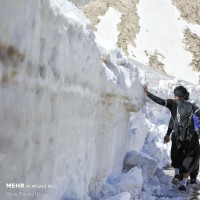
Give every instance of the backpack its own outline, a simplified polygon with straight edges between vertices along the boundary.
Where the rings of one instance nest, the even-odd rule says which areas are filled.
[[[194,123],[195,129],[199,130],[200,128],[200,117],[196,116],[198,115],[193,114]]]
[[[175,135],[176,135],[178,140],[183,141],[190,141],[194,133],[194,129],[192,123],[193,110],[192,105],[188,102],[184,101],[181,101],[177,102],[177,111],[176,116],[174,120],[174,129]]]

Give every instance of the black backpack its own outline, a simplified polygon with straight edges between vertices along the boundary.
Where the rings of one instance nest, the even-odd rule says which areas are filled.
[[[174,132],[177,137],[178,140],[183,141],[190,141],[194,133],[194,128],[192,123],[193,117],[193,111],[192,106],[189,102],[183,101],[178,101],[177,104],[177,111],[176,116],[174,120]]]

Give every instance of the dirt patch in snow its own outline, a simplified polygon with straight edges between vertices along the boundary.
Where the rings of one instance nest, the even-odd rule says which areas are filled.
[[[17,76],[18,72],[18,64],[23,62],[25,58],[25,55],[24,55],[17,50],[14,46],[9,46],[1,45],[0,43],[0,66],[2,66],[2,69],[0,77],[0,82],[3,83],[7,83],[11,80],[12,80]]]
[[[177,7],[181,14],[181,18],[182,17],[187,21],[190,23],[196,24],[200,24],[200,0],[172,0],[172,3]]]
[[[148,57],[149,57],[149,60],[148,65],[154,67],[152,68],[158,69],[162,71],[164,71],[164,64],[159,60],[162,60],[166,58],[160,53],[159,53],[156,49],[154,53],[148,53],[146,50],[145,52]]]
[[[200,38],[197,34],[193,33],[192,33],[190,29],[186,29],[185,31],[184,29],[184,41],[186,45],[186,50],[187,50],[192,53],[193,57],[191,64],[191,65],[193,68],[193,70],[200,72]]]
[[[139,2],[139,0],[122,0],[118,1],[112,0],[95,0],[97,1],[92,1],[89,3],[81,7],[80,8],[90,20],[95,30],[95,27],[99,22],[100,21],[98,17],[100,16],[104,16],[108,9],[111,7],[115,9],[121,13],[122,15],[121,19],[121,23],[118,24],[118,29],[119,33],[117,45],[120,47],[128,54],[128,50],[127,46],[129,43],[134,46],[136,46],[134,40],[136,36],[140,29],[139,22],[139,17],[137,14],[137,7],[136,7]]]
[[[1,45],[0,43],[0,61],[4,63],[12,62],[14,66],[19,62],[23,62],[24,58],[26,57],[18,51],[14,46],[9,46]]]

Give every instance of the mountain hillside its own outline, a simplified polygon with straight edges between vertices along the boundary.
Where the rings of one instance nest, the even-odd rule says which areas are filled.
[[[200,4],[198,0],[193,1],[177,0],[168,0],[164,1],[160,0],[133,0],[125,1],[96,0],[82,3],[74,1],[92,22],[95,32],[96,40],[102,44],[102,38],[105,47],[108,43],[120,47],[131,57],[143,63],[162,70],[171,75],[190,82],[198,84],[200,79],[200,71],[199,67],[200,61],[200,23],[198,19],[200,19]],[[117,27],[113,30],[113,24]]]
[[[163,172],[163,168],[170,163],[170,143],[163,145],[163,138],[166,132],[170,114],[168,110],[154,103],[147,98],[143,90],[143,84],[147,84],[151,92],[163,98],[173,98],[173,89],[178,85],[185,85],[190,93],[190,100],[200,105],[200,86],[195,84],[199,81],[197,72],[189,65],[199,63],[199,22],[196,18],[196,8],[192,16],[188,17],[188,11],[180,1],[143,0],[117,1],[76,1],[72,2],[65,0],[6,0],[0,0],[0,112],[0,169],[1,173],[0,186],[1,199],[6,200],[134,200],[156,200],[160,198],[166,200],[172,195],[174,200],[185,200],[193,193],[189,190],[184,194],[180,194],[171,185],[171,177]],[[184,38],[184,32],[188,39]]]

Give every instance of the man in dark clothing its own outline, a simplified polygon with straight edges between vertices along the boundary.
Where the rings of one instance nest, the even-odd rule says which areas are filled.
[[[154,101],[154,102],[166,107],[170,110],[172,118],[173,118],[173,129],[176,134],[177,139],[176,143],[178,151],[177,154],[177,158],[176,162],[177,166],[173,166],[181,170],[183,174],[183,180],[182,180],[180,185],[179,190],[185,191],[186,189],[186,184],[190,173],[195,170],[197,166],[199,161],[199,145],[198,136],[195,131],[194,128],[194,122],[190,115],[190,124],[187,124],[187,130],[185,138],[183,137],[182,132],[182,131],[185,127],[182,126],[182,124],[175,126],[177,123],[178,118],[180,117],[180,113],[177,111],[180,106],[185,107],[186,107],[190,104],[191,109],[193,113],[194,113],[198,116],[200,116],[200,109],[196,106],[185,101],[184,98],[187,93],[187,89],[182,86],[176,87],[174,90],[174,100],[172,99],[166,99],[166,100],[158,97],[154,95],[149,92],[147,86],[144,86],[144,91],[149,98]]]
[[[169,123],[167,133],[164,138],[164,142],[166,143],[169,142],[168,138],[170,138],[170,134],[172,133],[171,142],[172,140],[171,151],[171,161],[172,161],[171,165],[174,167],[175,171],[175,175],[173,179],[172,178],[172,183],[174,184],[178,184],[182,178],[182,173],[180,169],[178,168],[179,166],[178,159],[179,161],[178,155],[179,157],[179,149],[177,147],[177,139],[175,135],[173,133],[173,119],[171,118]],[[190,172],[190,181],[187,183],[192,184],[196,184],[197,182],[197,178],[199,171],[199,163],[194,170]],[[200,148],[198,147],[194,147],[195,149]],[[198,144],[196,143],[195,143],[196,145]],[[200,149],[199,150],[200,152]]]
[[[172,163],[170,164],[174,167],[175,173],[175,175],[173,179],[172,178],[172,183],[174,184],[178,184],[182,178],[182,172],[179,170],[177,161],[179,160],[178,157],[179,156],[178,153],[177,143],[177,139],[175,135],[174,133],[173,135],[173,130],[174,126],[173,122],[173,118],[171,116],[169,123],[167,132],[164,138],[164,142],[167,143],[170,141],[170,135],[172,132],[171,142],[172,140],[171,151],[171,159]],[[196,184],[196,180],[199,172],[199,163],[196,168],[190,174],[190,181],[187,183],[192,184]],[[188,91],[184,98],[185,101],[188,101],[189,99],[189,93]],[[195,148],[197,148],[196,146]],[[199,150],[200,152],[200,149]]]

